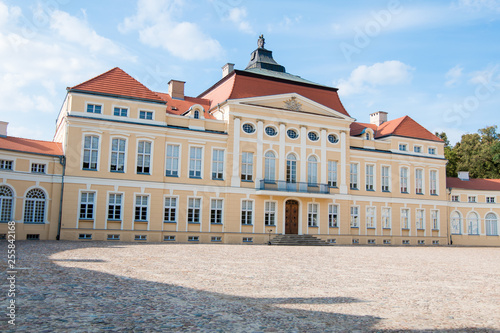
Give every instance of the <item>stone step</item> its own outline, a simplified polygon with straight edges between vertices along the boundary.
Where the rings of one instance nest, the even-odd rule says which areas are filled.
[[[270,245],[291,246],[328,246],[332,245],[328,243],[311,235],[290,235],[277,235],[270,241]]]

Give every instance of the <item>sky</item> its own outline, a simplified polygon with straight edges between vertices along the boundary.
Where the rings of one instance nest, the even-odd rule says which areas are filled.
[[[446,132],[452,144],[459,141],[462,135],[500,122],[500,0],[383,0],[320,1],[284,0],[125,0],[88,1],[65,0],[0,0],[0,120],[9,122],[8,135],[51,141],[55,130],[55,121],[65,97],[67,89],[115,67],[119,67],[154,91],[167,92],[170,79],[186,81],[186,96],[197,96],[221,79],[221,67],[228,62],[243,70],[249,62],[251,52],[256,49],[258,36],[264,34],[267,49],[272,50],[274,59],[290,73],[320,84],[339,88],[339,96],[349,114],[359,122],[369,122],[369,114],[376,111],[387,111],[389,120],[408,115],[432,132]]]

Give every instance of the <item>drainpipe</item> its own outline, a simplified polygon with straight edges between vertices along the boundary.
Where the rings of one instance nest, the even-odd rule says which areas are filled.
[[[60,199],[59,213],[58,220],[58,229],[57,233],[56,240],[60,240],[61,227],[62,223],[62,213],[63,201],[64,185],[64,181],[66,165],[66,160],[65,156],[59,156],[59,162],[62,166],[63,167],[62,174],[61,186]]]
[[[450,210],[451,196],[452,188],[450,187],[451,188],[447,188],[448,192],[447,203],[447,214],[446,221],[447,219],[446,227],[447,229],[446,230],[448,242],[448,245],[452,245],[452,237],[450,231],[450,222],[451,224],[450,217]]]

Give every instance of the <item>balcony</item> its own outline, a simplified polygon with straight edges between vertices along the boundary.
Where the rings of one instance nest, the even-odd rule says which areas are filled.
[[[314,193],[323,194],[329,194],[329,188],[328,184],[312,184],[305,182],[301,182],[291,183],[284,181],[276,181],[272,182],[265,180],[260,180],[260,185],[259,189],[262,190],[276,191],[291,192]]]

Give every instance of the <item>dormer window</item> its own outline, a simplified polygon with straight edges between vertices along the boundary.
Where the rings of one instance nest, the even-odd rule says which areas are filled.
[[[193,114],[194,119],[199,119],[200,117],[199,111],[197,110],[195,110]]]

